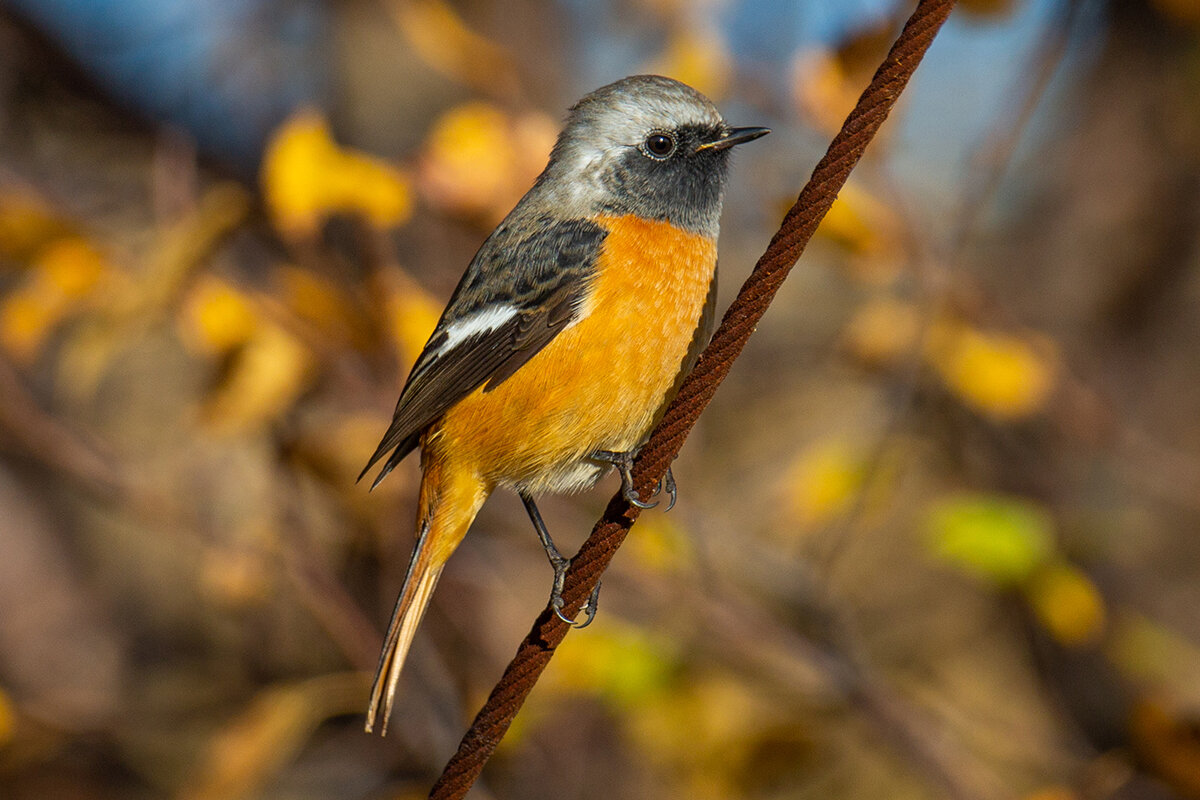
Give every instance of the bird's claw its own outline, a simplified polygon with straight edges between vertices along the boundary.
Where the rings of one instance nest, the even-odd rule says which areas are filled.
[[[671,467],[668,468],[662,480],[656,490],[656,494],[664,488],[669,496],[669,501],[668,505],[664,511],[668,512],[673,509],[676,503],[678,493],[677,486]]]
[[[634,452],[597,451],[590,457],[594,460],[612,465],[621,477],[621,487],[622,497],[633,506],[644,510],[657,507],[660,502],[652,500],[643,501],[633,486],[632,468],[634,457]],[[665,489],[669,497],[669,504],[665,510],[670,511],[677,501],[677,486],[672,472],[669,467],[666,473],[656,486],[650,497],[655,497]]]
[[[665,490],[669,499],[668,504],[663,512],[668,512],[673,509],[676,503],[678,494],[677,485],[670,466],[668,470],[656,486],[650,497],[656,497]],[[659,505],[659,501],[654,501],[645,503],[640,501],[637,492],[633,490],[631,484],[627,487],[623,476],[622,485],[622,490],[624,498],[633,505],[643,509],[653,508]]]
[[[584,622],[579,622],[566,616],[562,610],[565,604],[562,594],[562,590],[565,579],[565,568],[561,574],[556,571],[554,586],[551,595],[550,606],[558,618],[572,627],[578,629],[583,629],[592,623],[596,615],[598,607],[598,600],[601,584],[598,580],[585,605],[579,610],[585,615]]]
[[[645,502],[641,501],[637,492],[631,488],[623,485],[622,492],[624,499],[632,505],[640,509],[645,510],[654,508],[658,506],[658,501],[653,501]]]

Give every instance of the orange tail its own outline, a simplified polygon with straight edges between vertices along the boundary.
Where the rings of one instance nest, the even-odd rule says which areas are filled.
[[[427,608],[446,561],[459,544],[491,489],[473,476],[448,469],[434,456],[424,467],[418,514],[418,534],[404,583],[394,610],[377,669],[365,726],[366,732],[372,732],[378,720],[381,724],[380,735],[386,735],[399,677],[416,630]]]

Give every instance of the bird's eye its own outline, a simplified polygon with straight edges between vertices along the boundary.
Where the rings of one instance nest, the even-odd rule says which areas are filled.
[[[674,151],[676,147],[675,139],[669,134],[661,132],[653,132],[647,138],[644,144],[645,152],[650,156],[657,159],[664,159],[670,156]]]

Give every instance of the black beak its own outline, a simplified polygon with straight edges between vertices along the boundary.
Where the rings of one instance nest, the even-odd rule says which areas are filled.
[[[717,140],[702,144],[697,148],[697,152],[707,150],[722,150],[757,139],[770,133],[770,129],[763,127],[741,127],[730,129],[727,133]]]

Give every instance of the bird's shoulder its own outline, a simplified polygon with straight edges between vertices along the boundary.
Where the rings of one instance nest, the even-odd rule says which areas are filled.
[[[608,232],[599,222],[588,218],[558,218],[544,214],[511,217],[502,222],[484,242],[464,273],[448,302],[439,330],[490,305],[509,304],[520,310],[535,310],[550,296],[567,287],[585,283],[594,271],[601,246]]]

